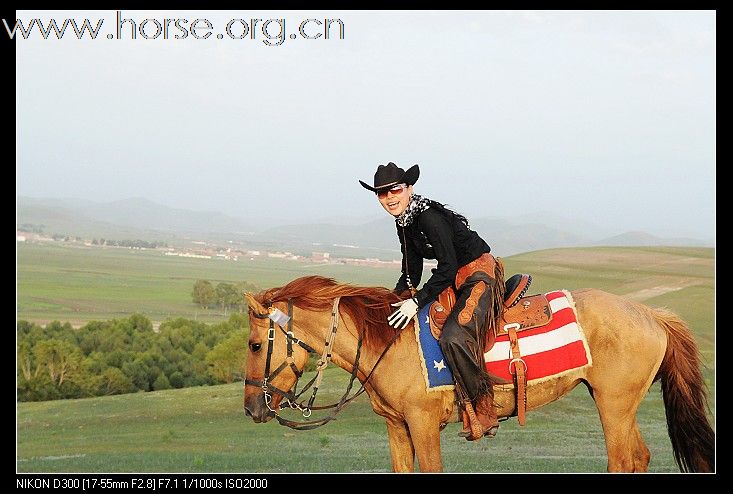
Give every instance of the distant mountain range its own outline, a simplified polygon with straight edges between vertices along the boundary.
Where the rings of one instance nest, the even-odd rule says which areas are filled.
[[[173,245],[184,245],[193,240],[235,244],[248,248],[286,250],[307,255],[314,251],[326,251],[341,257],[375,257],[389,259],[399,258],[399,246],[394,222],[384,215],[359,218],[330,218],[311,223],[285,223],[282,219],[245,217],[239,218],[214,211],[199,211],[171,208],[143,198],[134,198],[104,203],[75,199],[53,198],[35,198],[19,196],[17,200],[17,228],[30,225],[43,228],[44,233],[78,236],[85,238],[132,239],[165,241]],[[545,214],[536,214],[501,219],[490,217],[472,219],[471,228],[479,232],[499,255],[506,256],[523,252],[559,247],[594,246],[645,246],[650,245],[677,246],[712,246],[713,242],[691,238],[663,238],[644,232],[613,232],[596,225]]]

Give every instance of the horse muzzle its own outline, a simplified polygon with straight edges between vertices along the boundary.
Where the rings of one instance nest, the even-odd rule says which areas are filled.
[[[253,419],[255,423],[263,423],[270,420],[275,416],[274,412],[270,410],[265,402],[264,393],[258,393],[245,398],[244,403],[244,413]]]

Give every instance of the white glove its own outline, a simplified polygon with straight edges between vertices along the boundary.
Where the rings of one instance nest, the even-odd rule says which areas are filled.
[[[410,298],[396,303],[390,304],[394,307],[398,307],[398,309],[387,318],[389,325],[398,329],[402,329],[407,326],[410,321],[418,311],[418,306],[414,298]]]

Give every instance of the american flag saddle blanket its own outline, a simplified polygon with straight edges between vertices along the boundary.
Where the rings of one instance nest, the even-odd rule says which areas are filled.
[[[517,333],[519,350],[526,365],[527,384],[532,385],[593,364],[586,338],[577,318],[572,296],[567,290],[557,290],[545,294],[550,306],[552,316],[550,322],[541,326],[525,329]],[[428,318],[430,303],[421,309],[416,316],[420,324],[415,324],[415,330],[425,384],[428,391],[440,391],[454,388],[454,380],[438,341],[430,331]],[[512,382],[513,378],[510,368],[512,357],[508,334],[499,334],[491,349],[484,354],[486,369],[491,374]]]

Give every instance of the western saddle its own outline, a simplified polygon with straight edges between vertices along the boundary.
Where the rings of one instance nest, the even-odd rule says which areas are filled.
[[[531,274],[515,274],[505,281],[505,289],[504,306],[501,318],[494,331],[487,331],[487,340],[484,347],[484,352],[488,352],[493,346],[496,340],[497,336],[507,334],[509,339],[511,352],[510,371],[513,375],[516,392],[516,413],[520,425],[525,425],[526,413],[526,366],[521,354],[517,336],[517,332],[548,324],[552,318],[549,303],[543,294],[525,296],[532,280]],[[440,338],[442,328],[456,301],[455,293],[452,287],[448,287],[439,296],[437,301],[432,304],[429,310],[429,320],[431,332],[436,339]]]

